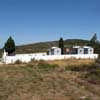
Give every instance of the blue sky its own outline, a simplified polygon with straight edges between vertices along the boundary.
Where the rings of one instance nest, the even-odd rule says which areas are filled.
[[[14,39],[17,45],[24,44],[32,43],[42,41],[58,40],[62,35],[65,39],[79,38],[84,39],[90,39],[91,37],[94,33],[95,31],[97,34],[99,38],[100,36],[100,0],[0,0],[0,46],[1,48],[9,36],[12,36]]]

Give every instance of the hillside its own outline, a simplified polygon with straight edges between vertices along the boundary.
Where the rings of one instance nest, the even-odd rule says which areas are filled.
[[[58,46],[58,41],[49,41],[47,42],[43,42],[35,43],[24,45],[16,46],[16,54],[31,53],[42,52],[46,52],[50,47],[54,46]],[[67,46],[80,45],[81,46],[88,45],[89,44],[89,40],[75,39],[66,39],[68,40],[64,40],[64,45]],[[93,46],[94,50],[95,48],[95,53],[100,54],[100,44],[96,44],[94,45]],[[1,50],[0,48],[0,58],[3,52],[2,48]]]
[[[50,47],[54,46],[58,46],[58,41],[51,41],[47,42],[42,42],[31,44],[19,46],[16,46],[16,52],[17,54],[28,53],[42,52],[46,52]],[[88,40],[76,39],[69,39],[64,41],[64,45],[68,45],[66,46],[71,45],[86,45],[90,42]],[[2,50],[0,50],[0,57],[2,53]]]
[[[49,42],[43,42],[32,44],[25,45],[21,46],[17,46],[16,49],[16,53],[28,53],[41,52],[46,52],[50,47],[54,46],[58,46],[58,41],[51,41]],[[80,45],[85,45],[89,42],[86,40],[73,39],[69,39],[64,41],[64,45],[77,45],[75,44]]]

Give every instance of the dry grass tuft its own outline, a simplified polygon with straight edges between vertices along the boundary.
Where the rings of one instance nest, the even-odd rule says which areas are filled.
[[[99,71],[95,71],[97,70],[97,67],[93,66],[90,66],[96,61],[92,60],[82,60],[71,59],[67,60],[51,61],[44,62],[46,61],[34,61],[34,60],[27,64],[16,64],[4,65],[0,65],[0,100],[100,100],[100,84],[94,84],[93,81],[91,83],[91,79],[95,80],[95,82],[97,81],[97,77],[98,77],[98,81],[100,80],[99,75]],[[83,66],[84,64],[85,66],[85,67]],[[90,71],[94,70],[93,71],[93,72]],[[92,79],[91,77],[92,75]]]
[[[49,61],[46,63],[52,64],[56,64],[60,66],[60,67],[69,66],[79,66],[84,64],[85,65],[90,65],[95,63],[95,60],[85,59],[69,59],[65,60],[61,60]]]

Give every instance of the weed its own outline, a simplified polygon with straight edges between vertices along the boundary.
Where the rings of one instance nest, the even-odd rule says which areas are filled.
[[[22,64],[22,61],[18,60],[17,61],[16,60],[14,64]]]

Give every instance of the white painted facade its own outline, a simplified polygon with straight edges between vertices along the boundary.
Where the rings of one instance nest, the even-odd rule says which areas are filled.
[[[88,46],[74,46],[71,48],[66,48],[66,53],[65,54],[94,54],[94,49],[92,47]],[[55,47],[53,47],[48,50],[48,55],[61,55],[61,48]],[[68,50],[69,52],[70,53],[67,52]],[[73,52],[74,50],[74,53]]]
[[[41,57],[48,55],[45,53],[34,53],[32,54],[17,54],[14,56],[6,56],[4,55],[2,59],[3,59],[3,62],[7,64],[12,63],[14,63],[19,60],[19,61],[28,63],[29,62],[33,59],[38,58],[36,57],[40,57],[43,56]],[[5,53],[4,52],[4,54],[5,54]]]
[[[94,54],[94,49],[92,47],[88,46],[73,46],[73,48],[75,48],[78,50],[78,54]],[[86,52],[85,53],[85,51],[86,51]]]
[[[27,63],[30,62],[32,59],[37,60],[46,60],[44,61],[52,60],[56,60],[69,59],[97,59],[98,58],[98,54],[82,54],[74,55],[76,54],[72,55],[73,54],[69,55],[46,55],[46,53],[37,53],[33,54],[20,54],[13,56],[5,56],[3,59],[4,63],[8,64],[13,63],[14,63],[18,60],[21,60],[19,61]]]
[[[77,50],[81,51],[80,50],[82,51],[81,53],[75,54],[69,54],[61,55],[61,49],[59,48],[53,47],[54,51],[54,53],[52,56],[51,54],[47,55],[47,53],[39,53],[25,54],[17,54],[14,56],[7,56],[7,54],[4,50],[4,53],[2,59],[5,64],[15,63],[15,62],[19,60],[19,61],[27,63],[31,61],[32,59],[37,60],[45,60],[46,61],[51,60],[55,60],[70,59],[97,59],[98,58],[98,54],[94,54],[93,52],[95,52],[91,49],[93,48],[88,47],[90,48],[86,47],[84,48],[88,48],[89,52],[88,50],[89,53],[88,54],[84,54],[83,51],[81,50],[84,50],[82,48],[78,47],[72,47],[74,48],[81,48],[79,49]]]
[[[57,47],[52,47],[52,48],[48,50],[48,55],[61,55],[61,49]]]

